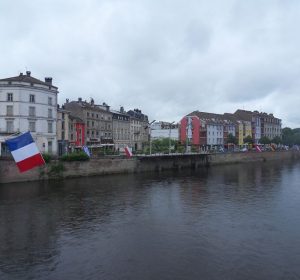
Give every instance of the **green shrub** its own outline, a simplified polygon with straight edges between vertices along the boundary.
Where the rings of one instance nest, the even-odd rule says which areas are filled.
[[[61,157],[61,160],[64,161],[85,161],[89,160],[89,158],[87,154],[83,152],[76,152],[74,153],[66,154]]]
[[[45,163],[49,163],[51,160],[51,155],[47,153],[43,153],[42,155],[45,162]]]
[[[65,169],[63,165],[64,164],[60,162],[60,163],[55,164],[51,164],[49,170],[48,175],[52,177],[61,177],[63,173],[63,172]]]

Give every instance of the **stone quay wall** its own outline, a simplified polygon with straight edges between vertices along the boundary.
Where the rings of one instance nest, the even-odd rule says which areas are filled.
[[[33,169],[24,173],[19,172],[14,161],[7,159],[0,159],[0,183],[20,182],[53,179],[61,179],[75,177],[95,176],[99,175],[123,173],[151,172],[155,171],[159,172],[165,170],[191,168],[196,169],[204,166],[224,164],[264,161],[280,161],[300,158],[300,152],[296,151],[282,151],[278,152],[268,152],[258,153],[254,152],[238,153],[224,153],[207,155],[199,154],[194,154],[170,155],[135,157],[128,159],[116,157],[110,157],[98,159],[90,159],[89,161],[71,162],[63,162],[54,160],[44,166]]]

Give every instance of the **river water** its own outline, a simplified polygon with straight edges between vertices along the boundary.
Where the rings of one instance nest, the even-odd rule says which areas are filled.
[[[95,177],[69,180],[58,182],[46,182],[23,183],[0,185],[0,279],[131,279],[300,279],[300,162],[287,162],[285,163],[261,163],[212,167],[195,171],[172,172]]]

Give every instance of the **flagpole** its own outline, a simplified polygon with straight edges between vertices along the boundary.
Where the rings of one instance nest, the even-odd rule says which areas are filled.
[[[7,140],[11,138],[20,134],[22,133],[20,132],[16,132],[10,135],[2,137],[5,139],[3,140]]]

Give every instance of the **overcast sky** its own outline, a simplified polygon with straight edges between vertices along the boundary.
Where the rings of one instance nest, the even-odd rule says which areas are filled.
[[[35,78],[43,80],[45,76],[51,76],[55,86],[59,87],[59,104],[64,103],[66,98],[76,101],[79,96],[89,101],[91,96],[98,103],[106,102],[114,109],[124,106],[126,110],[138,108],[149,116],[149,120],[178,121],[185,115],[195,110],[218,113],[233,112],[237,109],[256,110],[272,113],[283,120],[283,126],[300,127],[300,0],[205,0],[83,0],[14,0],[0,0],[0,79],[15,76],[29,69]]]

